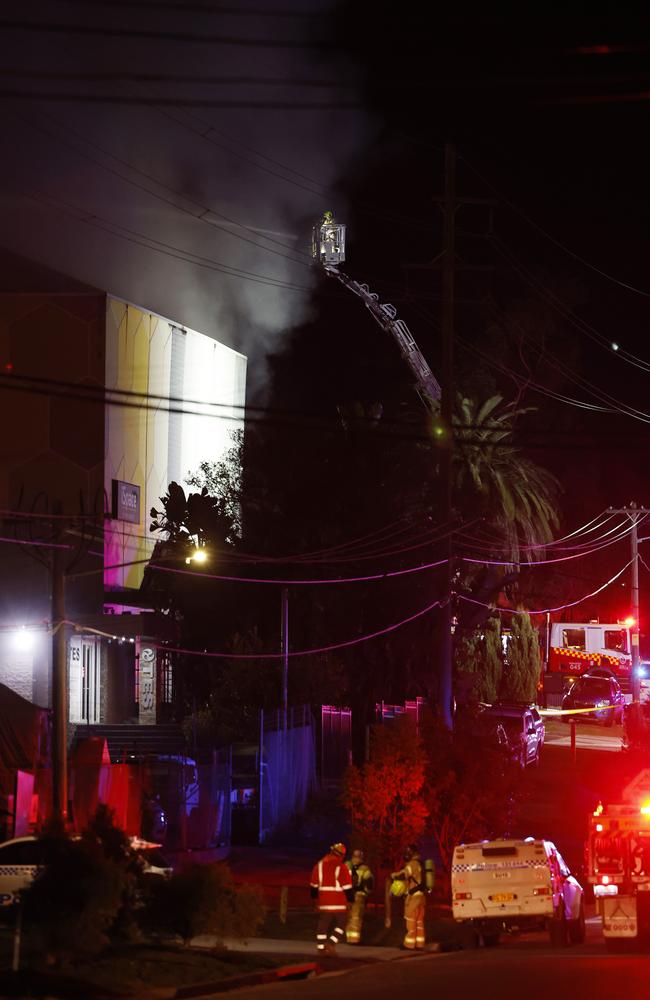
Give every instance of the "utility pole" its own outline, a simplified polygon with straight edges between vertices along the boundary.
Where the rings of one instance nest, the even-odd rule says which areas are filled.
[[[283,731],[286,733],[288,725],[288,677],[289,655],[289,612],[288,591],[288,587],[283,587],[281,593],[281,647],[283,656],[282,679],[282,709]]]
[[[443,242],[441,251],[428,263],[404,265],[410,270],[439,270],[441,274],[441,401],[440,418],[442,434],[438,440],[440,448],[440,495],[441,515],[449,531],[453,513],[453,428],[454,394],[453,373],[455,312],[455,283],[457,271],[492,272],[492,264],[468,264],[458,260],[456,254],[456,214],[460,206],[478,206],[489,209],[489,230],[491,230],[493,210],[497,203],[493,198],[456,196],[456,146],[450,141],[445,143],[444,159],[444,193],[435,197],[443,216]],[[437,678],[438,711],[447,728],[453,728],[452,704],[453,700],[452,670],[453,650],[453,627],[455,614],[453,544],[449,533],[445,549],[447,559],[445,577]]]
[[[53,816],[65,824],[67,820],[68,795],[67,772],[67,650],[65,617],[65,549],[57,547],[52,549],[51,590],[51,612],[53,633],[52,648],[52,692],[53,726],[52,765],[53,777]],[[61,536],[57,532],[55,537],[59,545]]]
[[[445,178],[443,219],[442,292],[441,323],[442,341],[441,394],[441,416],[444,435],[440,469],[443,520],[447,527],[445,604],[442,609],[439,686],[439,710],[445,726],[450,730],[453,726],[452,710],[453,622],[453,548],[450,527],[452,518],[453,452],[453,359],[455,292],[455,268],[456,264],[455,233],[456,194],[455,187],[456,163],[456,150],[453,143],[447,142],[445,146]]]
[[[634,502],[628,506],[621,508],[608,508],[608,512],[615,514],[623,514],[630,518],[632,525],[630,534],[631,544],[631,599],[630,610],[633,621],[631,628],[631,666],[632,696],[634,702],[638,702],[640,698],[640,660],[639,637],[640,633],[639,570],[638,533],[638,523],[650,513],[650,508],[638,507]]]

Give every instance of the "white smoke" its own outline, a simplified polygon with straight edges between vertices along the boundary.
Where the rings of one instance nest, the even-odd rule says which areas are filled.
[[[4,245],[77,278],[207,334],[247,354],[276,350],[284,333],[307,315],[315,274],[309,263],[310,226],[324,208],[345,209],[334,196],[334,186],[369,137],[370,122],[357,110],[218,109],[6,101],[5,150],[12,150],[1,166],[4,193],[0,203]],[[2,43],[2,65],[63,73],[141,73],[287,80],[286,86],[214,85],[192,83],[8,80],[14,89],[85,94],[112,93],[129,96],[277,102],[355,100],[357,72],[334,49],[230,46],[169,41],[7,32]],[[331,1],[302,0],[296,17],[266,16],[246,17],[184,12],[149,13],[135,8],[48,2],[30,4],[31,18],[73,24],[306,42],[330,36]],[[201,222],[136,187],[147,187],[198,216],[201,206],[212,209]],[[332,80],[336,89],[289,85],[292,80]],[[142,172],[187,196],[186,202],[143,176]],[[256,0],[255,7],[278,12],[277,0]],[[158,252],[140,245],[141,235],[157,242]],[[204,258],[192,264],[176,257],[187,254]],[[240,271],[235,277],[221,272],[220,265]],[[33,199],[34,192],[59,206]],[[81,210],[85,223],[73,218]]]

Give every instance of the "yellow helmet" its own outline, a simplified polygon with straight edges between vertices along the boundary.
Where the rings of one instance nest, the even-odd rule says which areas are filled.
[[[330,850],[333,853],[344,857],[346,853],[346,845],[340,842],[331,845]]]
[[[390,891],[391,895],[399,898],[405,895],[407,890],[406,882],[402,879],[394,879],[391,884]]]

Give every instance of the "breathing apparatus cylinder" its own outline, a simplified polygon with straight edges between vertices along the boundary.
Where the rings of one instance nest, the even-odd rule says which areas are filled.
[[[426,859],[424,863],[425,877],[425,887],[427,892],[431,892],[433,890],[435,883],[435,867],[432,859]]]

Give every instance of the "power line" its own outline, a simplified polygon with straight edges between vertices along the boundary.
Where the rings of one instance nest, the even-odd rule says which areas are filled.
[[[98,83],[109,82],[118,83],[197,84],[203,86],[230,86],[295,87],[313,89],[344,89],[352,85],[333,79],[327,80],[306,78],[284,77],[234,76],[230,75],[161,73],[140,73],[129,70],[105,72],[71,72],[48,70],[23,69],[10,67],[0,67],[0,78],[16,78],[14,79]]]
[[[410,616],[376,631],[347,640],[320,647],[286,652],[264,652],[245,654],[240,654],[229,652],[203,651],[179,647],[175,647],[158,643],[157,648],[170,652],[186,654],[203,658],[210,658],[240,660],[279,659],[287,655],[294,658],[299,656],[318,655],[353,646],[388,634],[422,617],[438,607],[442,607],[441,601],[435,601]],[[95,629],[86,629],[97,634],[108,636],[110,635]],[[77,625],[78,628],[85,629],[84,625]]]
[[[278,8],[274,9],[243,7],[233,7],[220,4],[201,2],[194,0],[168,0],[168,2],[143,0],[93,0],[93,4],[116,9],[132,9],[148,11],[171,12],[179,11],[183,13],[191,12],[242,17],[291,18],[312,20],[322,16],[329,16],[328,12]],[[88,0],[63,0],[67,3],[79,4],[88,10]]]
[[[313,269],[313,263],[306,253],[301,258],[289,256],[231,229],[207,218],[207,214],[213,214],[240,229],[252,234],[257,235],[255,230],[231,218],[156,178],[152,175],[82,135],[78,130],[50,116],[54,124],[65,129],[93,148],[160,187],[195,206],[199,211],[198,215],[146,186],[136,181],[62,139],[60,135],[56,134],[21,116],[15,116],[30,127],[72,149],[75,153],[132,186],[195,220],[208,225],[257,248],[277,255],[293,263]],[[262,238],[285,249],[292,249],[280,241],[268,236]]]
[[[492,190],[494,194],[540,234],[561,250],[584,266],[617,285],[644,297],[650,298],[650,292],[639,288],[614,276],[595,265],[568,247],[542,227],[496,188],[494,184],[490,181],[469,161],[465,155],[458,156],[469,168],[479,178]]]
[[[244,577],[232,575],[212,574],[172,567],[151,563],[150,568],[157,571],[199,578],[260,585],[313,586],[359,583],[371,582],[399,577],[437,568],[447,563],[447,558],[403,569],[386,571],[362,576],[314,579],[306,578],[301,579],[293,578],[285,579],[250,577]]]
[[[615,355],[620,359],[646,372],[650,371],[650,364],[619,345],[614,346],[611,340],[582,318],[576,315],[555,293],[550,290],[534,275],[495,233],[488,238],[494,247],[509,264],[515,272],[558,312],[584,334],[597,343],[610,355]]]
[[[310,286],[301,286],[238,268],[185,250],[105,219],[97,214],[85,211],[62,200],[56,200],[50,196],[32,191],[18,189],[18,193],[31,200],[42,203],[65,215],[73,217],[76,221],[108,233],[113,236],[165,256],[231,277],[243,279],[255,283],[292,291],[307,292],[311,291]]]
[[[252,38],[204,33],[198,33],[131,28],[85,25],[55,22],[18,20],[1,18],[0,27],[8,31],[19,31],[37,33],[72,35],[111,38],[124,38],[134,40],[156,40],[209,45],[271,49],[311,49],[330,50],[337,47],[329,40],[312,40]]]
[[[332,100],[317,102],[305,101],[233,100],[187,97],[182,95],[147,97],[111,94],[98,94],[28,90],[0,89],[0,98],[7,100],[22,100],[55,103],[108,104],[124,106],[152,106],[201,107],[228,110],[315,111],[348,110],[359,110],[363,105],[357,100]]]
[[[629,567],[634,560],[631,559],[612,577],[598,588],[591,593],[587,594],[575,601],[555,607],[535,610],[512,609],[499,607],[482,602],[459,593],[457,596],[460,600],[487,608],[492,611],[500,613],[538,615],[547,614],[567,609],[575,606],[597,595],[617,580]]]

